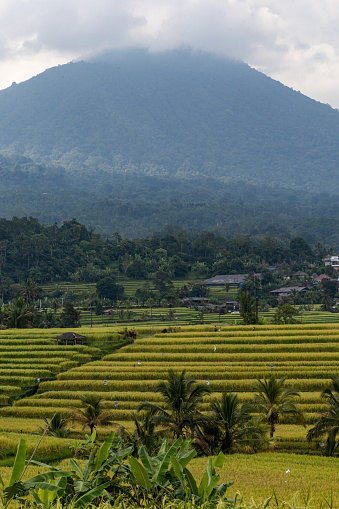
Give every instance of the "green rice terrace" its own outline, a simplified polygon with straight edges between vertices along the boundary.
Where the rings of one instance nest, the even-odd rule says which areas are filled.
[[[137,338],[134,342],[116,350],[122,343],[122,327],[81,328],[81,334],[87,337],[85,345],[57,344],[55,337],[61,330],[10,330],[0,331],[0,367],[1,399],[3,406],[0,410],[0,428],[1,432],[20,431],[31,433],[37,430],[43,418],[50,418],[57,409],[65,417],[70,416],[75,408],[81,406],[80,396],[88,392],[99,394],[110,403],[116,423],[132,427],[132,413],[140,403],[146,400],[155,403],[160,403],[160,395],[152,391],[158,382],[165,379],[170,368],[180,373],[183,369],[198,381],[207,384],[213,392],[204,398],[202,410],[207,411],[211,400],[225,390],[237,392],[242,402],[250,401],[255,381],[274,374],[287,379],[286,385],[295,387],[301,394],[300,407],[305,413],[308,425],[314,423],[325,406],[318,393],[330,383],[330,376],[338,374],[339,358],[339,324],[239,326],[224,325],[219,328],[209,325],[199,326],[136,328]],[[316,445],[306,441],[306,430],[301,426],[294,425],[287,419],[278,423],[275,444],[276,450],[310,453],[317,453]],[[101,356],[98,345],[113,353]],[[109,430],[102,428],[98,433],[107,434]],[[75,430],[78,437],[81,432],[79,428]],[[21,399],[14,398],[20,393]]]

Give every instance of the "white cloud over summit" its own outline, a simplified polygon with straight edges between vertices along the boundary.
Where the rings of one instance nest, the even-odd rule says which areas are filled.
[[[200,0],[2,0],[0,7],[0,87],[8,86],[13,81],[21,81],[51,66],[112,48],[131,46],[143,46],[155,51],[172,48],[183,45],[242,60],[284,83],[316,99],[339,108],[339,93],[337,84],[339,76],[339,8],[336,0]]]

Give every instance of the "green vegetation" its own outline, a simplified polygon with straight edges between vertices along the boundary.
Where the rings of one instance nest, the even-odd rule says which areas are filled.
[[[215,427],[214,435],[212,434],[214,445],[224,453],[230,453],[232,449],[235,445],[242,447],[251,444],[255,452],[263,448],[265,441],[265,429],[260,427],[260,419],[256,424],[252,415],[256,408],[249,402],[241,404],[237,395],[226,391],[222,393],[220,402],[215,398],[211,405],[212,414],[211,419],[210,431]]]
[[[90,394],[86,394],[81,396],[81,401],[84,408],[76,409],[69,419],[70,422],[77,422],[81,423],[83,431],[89,428],[91,435],[98,425],[104,426],[102,425],[108,426],[112,424],[113,412],[107,409],[107,404],[100,395]]]
[[[334,277],[335,273],[332,267],[324,267],[323,258],[329,250],[319,244],[313,249],[300,237],[288,243],[281,243],[272,238],[253,238],[238,236],[231,240],[209,233],[191,237],[183,231],[156,236],[149,239],[126,240],[116,233],[111,240],[105,240],[74,220],[64,223],[61,227],[40,225],[35,219],[15,218],[11,221],[0,219],[0,289],[3,306],[0,313],[2,323],[10,327],[33,327],[47,328],[86,325],[140,322],[194,324],[207,322],[230,323],[236,319],[238,323],[265,323],[269,317],[278,323],[321,321],[331,322],[337,319],[330,314],[337,312],[336,299],[337,284],[334,279],[323,285],[314,281],[314,271]],[[286,285],[284,276],[287,269],[304,269],[306,276],[294,279],[294,284],[308,283],[309,291],[302,295],[296,290],[284,299],[273,297],[270,290]],[[202,279],[217,273],[237,274],[240,270],[249,274],[244,284],[228,284],[212,288],[200,283]],[[235,309],[231,301],[240,301],[241,322],[228,314]],[[308,314],[315,309],[325,311],[323,318]],[[198,299],[211,299],[207,306]],[[270,307],[279,305],[273,316]],[[258,272],[262,273],[260,279],[253,275]],[[274,265],[268,270],[268,264]]]
[[[336,466],[332,458],[314,458],[282,454],[278,455],[264,454],[251,456],[237,455],[228,457],[226,462],[222,453],[207,462],[198,458],[190,440],[177,439],[172,445],[163,440],[159,454],[150,455],[144,446],[139,447],[136,458],[131,455],[133,447],[121,449],[119,439],[112,433],[104,444],[96,443],[94,434],[82,445],[87,461],[81,461],[73,459],[55,466],[40,464],[38,468],[25,463],[26,449],[26,439],[20,439],[14,464],[11,469],[2,468],[0,493],[4,508],[13,500],[26,501],[26,507],[52,507],[87,507],[90,503],[103,509],[109,507],[134,509],[146,504],[153,509],[174,507],[195,509],[199,507],[213,509],[220,506],[223,498],[225,507],[241,509],[263,509],[270,506],[279,509],[312,509],[335,508],[338,500],[333,470]],[[252,499],[257,498],[263,502],[255,504]],[[244,501],[239,494],[239,487],[244,495]],[[231,476],[236,482],[228,482]]]
[[[295,399],[301,396],[293,387],[285,388],[285,379],[277,379],[274,374],[268,379],[260,380],[259,379],[255,388],[256,393],[254,397],[254,403],[259,413],[262,413],[270,426],[270,437],[273,438],[274,433],[276,430],[275,426],[279,421],[281,417],[288,416],[292,416],[293,420],[299,423],[304,423],[304,417],[302,413],[295,403]]]
[[[308,431],[307,437],[310,441],[315,438],[324,437],[322,436],[327,435],[326,447],[324,451],[326,455],[331,456],[335,454],[339,449],[339,377],[334,375],[332,378],[331,386],[323,390],[321,396],[328,404],[326,411],[323,412],[320,419],[315,426]]]
[[[112,61],[91,63],[79,62],[53,68],[28,81],[0,92],[0,153],[1,217],[38,217],[40,221],[51,225],[75,218],[109,238],[117,231],[129,237],[149,236],[169,225],[179,225],[189,231],[212,230],[228,237],[235,234],[276,236],[289,240],[295,236],[303,236],[310,244],[320,242],[338,246],[337,167],[337,137],[339,126],[339,113],[326,105],[313,101],[239,62],[232,62],[210,56],[178,51],[160,55],[131,51],[112,55]],[[42,109],[36,111],[37,101]]]
[[[196,384],[195,380],[187,376],[184,369],[181,374],[175,373],[171,368],[168,373],[168,378],[166,382],[161,382],[155,387],[154,391],[161,394],[164,402],[164,407],[147,402],[143,402],[138,406],[137,411],[147,410],[154,418],[156,424],[166,426],[177,438],[185,436],[195,436],[195,432],[199,418],[201,421],[201,415],[198,411],[198,405],[203,401],[203,396],[210,393],[210,389],[202,384]]]

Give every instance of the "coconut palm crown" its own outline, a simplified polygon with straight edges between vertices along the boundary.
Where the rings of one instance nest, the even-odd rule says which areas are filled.
[[[137,409],[139,411],[143,410],[150,411],[154,416],[156,424],[162,424],[172,429],[172,430],[177,437],[183,436],[185,431],[194,427],[199,417],[198,406],[203,401],[203,396],[210,393],[209,387],[198,383],[186,374],[186,369],[180,374],[175,373],[171,368],[168,373],[168,380],[159,383],[154,390],[162,395],[164,402],[163,407],[148,402],[144,402],[139,405]]]
[[[83,424],[83,431],[87,426],[90,430],[91,435],[95,428],[99,425],[103,426],[112,424],[113,412],[107,409],[108,402],[104,401],[102,397],[98,395],[92,394],[87,394],[80,396],[84,407],[83,409],[76,409],[68,421],[73,422],[78,422]]]
[[[332,378],[331,386],[326,388],[322,391],[321,396],[328,403],[329,407],[326,411],[322,413],[320,419],[313,428],[310,429],[307,434],[307,439],[310,441],[315,438],[319,438],[327,434],[327,445],[326,449],[331,453],[328,455],[334,455],[334,453],[339,451],[339,376],[333,375]]]
[[[225,392],[222,393],[220,402],[216,397],[210,406],[212,413],[209,420],[216,426],[219,431],[217,441],[220,445],[220,450],[225,453],[229,453],[235,444],[250,444],[254,445],[258,442],[264,441],[264,433],[260,427],[253,425],[252,416],[256,409],[254,405],[250,403],[240,404],[237,394]]]
[[[274,433],[276,430],[275,426],[281,416],[287,415],[292,416],[295,422],[303,424],[305,423],[304,417],[302,411],[295,405],[295,399],[301,395],[292,387],[285,388],[285,378],[279,379],[274,376],[276,375],[271,375],[270,379],[258,380],[254,389],[256,392],[253,402],[256,407],[258,412],[264,415],[270,427],[270,438],[273,438]]]

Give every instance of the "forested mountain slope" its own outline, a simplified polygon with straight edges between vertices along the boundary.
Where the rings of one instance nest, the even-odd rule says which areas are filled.
[[[59,166],[47,166],[35,163],[29,158],[22,156],[6,157],[0,154],[0,217],[32,216],[47,224],[61,223],[74,217],[105,237],[109,237],[117,231],[131,238],[151,235],[169,225],[193,231],[209,230],[230,238],[237,234],[273,236],[285,241],[297,236],[303,236],[310,244],[315,245],[319,242],[339,248],[338,196],[326,194],[314,194],[265,186],[257,186],[238,180],[224,183],[210,177],[197,176],[191,179],[178,179],[173,176],[156,176],[140,175],[118,172],[108,176],[104,170],[81,173],[74,170],[66,170]]]
[[[46,223],[61,223],[74,217],[108,238],[116,231],[131,237],[148,236],[169,225],[195,231],[210,230],[230,238],[236,234],[267,235],[288,239],[301,235],[312,245],[321,242],[327,245],[339,246],[338,170],[339,112],[288,88],[239,62],[232,62],[207,55],[180,50],[152,55],[140,50],[126,50],[105,55],[95,61],[73,63],[53,68],[19,85],[13,85],[0,93],[0,217],[33,216]]]
[[[190,178],[202,175],[224,180],[237,177],[254,184],[274,185],[308,191],[328,191],[339,194],[338,166],[339,112],[286,87],[240,62],[232,62],[204,54],[195,54],[179,50],[161,54],[150,54],[138,49],[113,53],[96,62],[78,62],[52,68],[26,82],[0,92],[0,148],[31,156],[34,161],[57,164],[82,171],[99,169]]]

